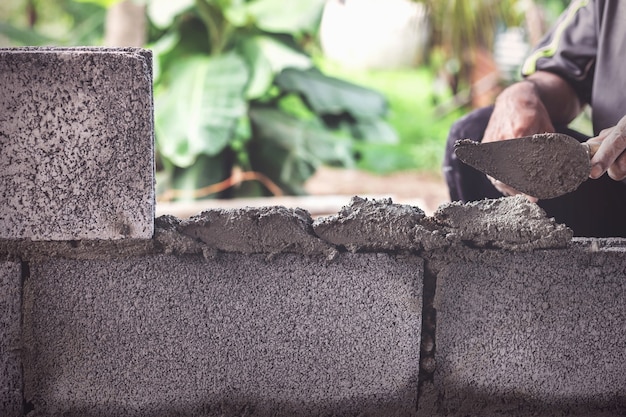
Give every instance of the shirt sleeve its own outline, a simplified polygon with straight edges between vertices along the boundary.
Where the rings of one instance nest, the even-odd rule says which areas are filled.
[[[537,71],[546,71],[556,73],[568,81],[576,91],[582,101],[589,103],[591,98],[591,92],[597,52],[597,6],[595,0],[574,0],[559,18],[557,22],[543,38],[526,60],[522,68],[522,75],[527,76]]]

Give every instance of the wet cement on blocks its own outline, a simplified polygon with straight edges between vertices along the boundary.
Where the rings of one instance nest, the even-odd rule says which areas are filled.
[[[336,215],[313,221],[306,211],[278,207],[209,211],[185,221],[169,217],[158,218],[152,240],[48,242],[0,241],[0,251],[5,259],[28,261],[31,272],[24,289],[24,398],[28,415],[183,415],[252,415],[479,416],[573,415],[574,410],[592,410],[591,416],[624,414],[623,348],[626,308],[619,302],[624,272],[622,241],[572,240],[571,230],[548,219],[540,209],[520,197],[442,206],[431,218],[415,207],[356,198]]]

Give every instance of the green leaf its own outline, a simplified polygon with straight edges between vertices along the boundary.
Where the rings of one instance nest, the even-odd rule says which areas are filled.
[[[279,73],[284,69],[290,67],[294,68],[307,69],[312,67],[312,62],[310,58],[279,41],[267,36],[260,35],[245,39],[242,43],[240,48],[243,56],[247,59],[252,75],[246,94],[248,98],[252,99],[260,97],[266,93],[272,84],[275,75]]]
[[[168,184],[170,188],[177,190],[177,195],[176,200],[181,201],[192,201],[196,199],[194,191],[200,190],[204,187],[218,183],[227,178],[230,174],[230,167],[224,157],[218,156],[199,155],[194,164],[187,168],[173,167],[169,172]],[[199,198],[217,198],[220,194],[201,195]]]
[[[183,12],[191,8],[194,4],[194,0],[149,0],[147,7],[147,15],[154,25],[160,28],[164,29],[171,25],[176,17]]]
[[[285,113],[293,116],[299,119],[304,120],[310,120],[317,119],[317,115],[310,110],[303,102],[300,96],[296,94],[287,94],[279,100],[278,104],[278,108]]]
[[[160,83],[162,81],[168,82],[171,72],[169,68],[194,55],[205,55],[210,51],[210,47],[205,25],[197,16],[189,15],[178,24],[173,25],[168,31],[161,36],[153,43],[152,47],[156,61],[155,70],[158,65],[158,72],[155,76],[155,81]],[[161,75],[168,80],[160,80]]]
[[[166,87],[162,86],[155,93],[155,125],[158,146],[162,155],[180,167],[190,166],[199,154],[216,155],[222,151],[234,137],[238,119],[246,115],[247,105],[243,93],[248,80],[248,72],[242,59],[233,52],[218,57],[196,56],[182,60],[171,68],[172,84]]]
[[[164,35],[151,45],[147,47],[153,51],[154,60],[153,58],[153,79],[155,83],[158,83],[162,74],[164,65],[167,59],[167,55],[173,50],[180,41],[180,34],[175,30]]]
[[[350,166],[354,165],[351,138],[335,134],[325,128],[319,120],[301,120],[273,108],[252,108],[249,113],[254,133],[253,139],[249,145],[249,153],[253,168],[266,174],[287,192],[301,193],[304,181],[312,175],[317,167],[323,164]]]
[[[275,77],[275,83],[282,89],[288,92],[295,92],[300,94],[315,113],[320,114],[330,114],[339,115],[346,112],[356,119],[380,118],[386,114],[388,108],[386,98],[375,91],[335,78],[326,76],[316,69],[302,70],[287,68]]]
[[[247,2],[244,0],[232,0],[228,6],[223,8],[224,15],[231,24],[237,27],[243,27],[249,24],[251,18],[248,13],[247,6]]]
[[[291,33],[314,32],[317,28],[325,2],[327,0],[299,0],[295,1],[273,0],[254,0],[248,4],[247,9],[249,14],[253,17],[257,27],[264,31],[274,33]]]
[[[8,38],[16,44],[25,46],[32,45],[42,45],[55,43],[53,39],[31,30],[22,29],[6,22],[0,22],[0,33]]]
[[[398,134],[392,126],[383,120],[379,119],[369,119],[365,120],[357,120],[352,127],[355,137],[369,143],[374,143],[397,144],[399,140]]]
[[[74,7],[68,7],[68,11],[72,12],[75,24],[71,31],[65,35],[66,43],[73,45],[87,45],[100,44],[104,30],[106,15],[106,9],[99,6],[87,7],[90,5],[84,5],[81,7],[72,6]]]
[[[79,3],[91,3],[106,8],[108,8],[112,6],[117,3],[121,2],[123,0],[73,0]]]

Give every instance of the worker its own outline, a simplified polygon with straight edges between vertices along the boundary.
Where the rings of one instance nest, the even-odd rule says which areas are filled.
[[[575,236],[602,237],[626,237],[626,147],[626,24],[626,0],[573,0],[528,58],[522,68],[523,80],[503,89],[492,106],[475,110],[459,120],[452,127],[448,137],[443,169],[452,200],[466,202],[518,194],[516,190],[489,177],[461,162],[454,154],[454,141],[461,139],[490,142],[548,132],[566,133],[580,141],[600,143],[600,147],[591,160],[590,180],[585,181],[576,191],[554,199],[538,200],[531,196],[526,196],[545,210],[548,216],[572,228]],[[590,138],[568,128],[568,124],[580,114],[586,105],[591,107],[594,136]]]

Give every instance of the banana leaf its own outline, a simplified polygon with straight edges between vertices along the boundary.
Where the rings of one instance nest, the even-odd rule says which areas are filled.
[[[233,25],[241,27],[252,24],[262,31],[273,33],[284,33],[295,34],[316,32],[326,0],[299,0],[295,1],[273,0],[254,0],[246,3],[234,2],[226,9],[224,14]]]
[[[160,154],[179,167],[187,167],[193,164],[199,154],[213,156],[218,155],[232,140],[239,119],[246,116],[247,108],[244,91],[248,81],[248,72],[244,62],[236,53],[228,53],[217,57],[201,56],[194,56],[181,61],[171,67],[171,85],[159,88],[155,93],[155,123],[156,137]]]
[[[299,93],[314,112],[321,115],[328,114],[339,115],[346,112],[356,119],[373,119],[383,117],[388,112],[388,105],[384,96],[377,92],[336,78],[326,76],[316,69],[303,70],[291,68],[287,68],[275,77],[275,82],[283,91]]]
[[[241,42],[240,48],[241,56],[245,58],[252,72],[251,79],[247,89],[246,96],[250,99],[259,98],[267,92],[272,84],[276,75],[286,68],[292,68],[307,69],[313,66],[312,60],[309,57],[272,37],[262,35],[258,35],[245,39]]]
[[[168,166],[167,170],[169,174],[167,178],[168,183],[166,189],[176,190],[176,194],[172,199],[178,201],[192,201],[198,199],[223,197],[227,191],[212,194],[200,193],[204,187],[216,184],[224,180],[230,175],[231,163],[224,155],[217,156],[199,155],[194,164],[186,168],[182,168],[174,166]]]
[[[4,36],[11,40],[14,44],[26,46],[31,45],[42,45],[54,43],[54,39],[32,30],[27,29],[23,29],[9,23],[0,21],[0,33]]]
[[[352,125],[352,131],[355,137],[366,143],[375,143],[382,144],[380,143],[394,145],[399,143],[399,138],[395,129],[388,123],[382,119],[378,118],[371,118],[373,119],[357,120]]]
[[[177,16],[183,12],[193,7],[195,0],[150,0],[147,4],[147,14],[152,23],[156,26],[163,29],[171,26]]]
[[[315,171],[321,164],[337,165],[349,167],[355,165],[351,138],[330,131],[318,120],[302,120],[287,114],[275,108],[265,107],[256,107],[251,109],[249,113],[253,131],[253,137],[249,144],[249,154],[253,169],[265,173],[282,188],[286,193],[303,194],[302,185]]]

